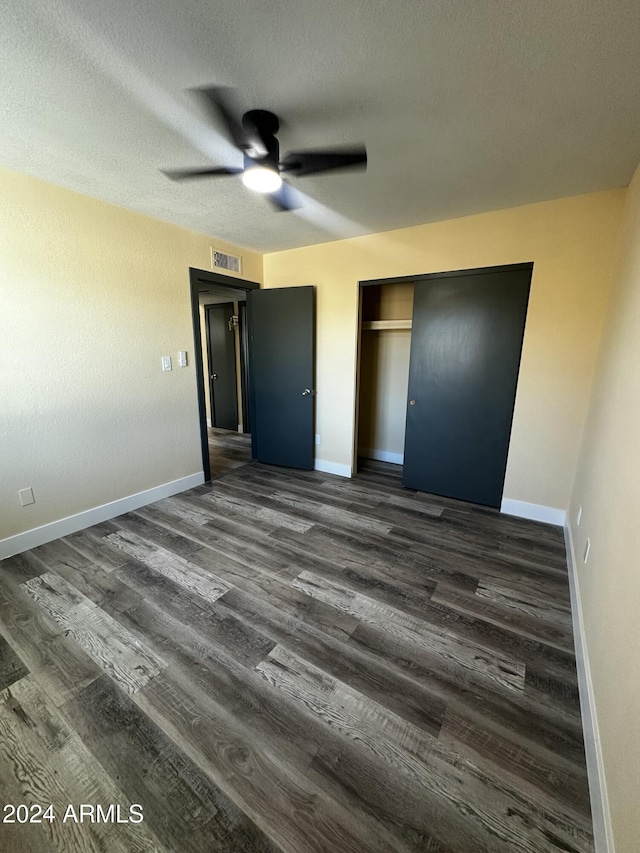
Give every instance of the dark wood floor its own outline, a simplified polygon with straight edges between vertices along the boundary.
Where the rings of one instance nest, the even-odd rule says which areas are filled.
[[[593,848],[563,543],[560,531],[468,505],[402,490],[392,468],[374,464],[354,480],[248,464],[206,485],[10,559],[0,565],[0,790],[6,803],[54,804],[55,823],[0,825],[0,849],[8,851],[206,851],[323,853],[402,851],[480,853],[583,853]],[[62,823],[67,804],[119,805],[124,820],[132,803],[143,806],[143,823]]]
[[[208,428],[209,459],[212,479],[216,479],[231,471],[248,464],[252,464],[251,455],[251,435],[214,428]]]

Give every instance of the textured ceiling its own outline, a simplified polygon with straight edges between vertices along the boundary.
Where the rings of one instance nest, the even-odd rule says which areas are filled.
[[[243,246],[269,251],[626,185],[640,157],[640,3],[636,0],[383,0],[182,0],[102,0],[4,0],[0,33],[0,164]],[[233,177],[174,184],[158,170],[203,165],[239,165],[242,159],[184,90],[209,84],[235,86],[243,108],[268,108],[282,117],[281,150],[365,142],[369,155],[368,171],[302,178],[291,182],[305,197],[305,207],[294,213],[277,213]]]

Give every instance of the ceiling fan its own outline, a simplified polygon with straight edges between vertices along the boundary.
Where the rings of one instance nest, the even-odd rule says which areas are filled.
[[[264,194],[278,211],[295,209],[298,205],[288,186],[282,179],[282,174],[297,177],[348,168],[366,168],[367,156],[364,145],[339,149],[313,149],[290,152],[281,160],[277,135],[280,125],[278,117],[272,112],[256,109],[245,112],[241,119],[233,108],[228,89],[211,87],[195,90],[215,118],[222,120],[230,140],[244,155],[244,168],[219,167],[179,170],[166,170],[162,173],[174,180],[235,175],[241,175],[243,183],[250,189]]]

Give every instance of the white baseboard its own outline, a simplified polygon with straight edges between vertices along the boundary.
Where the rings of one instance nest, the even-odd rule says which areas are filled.
[[[515,500],[503,498],[500,509],[502,513],[541,522],[560,526],[564,526],[566,521],[566,511],[556,508]]]
[[[613,834],[597,715],[582,612],[577,565],[571,528],[568,519],[564,526],[571,599],[572,616],[578,683],[584,739],[594,835],[594,844],[596,853],[615,853]]]
[[[204,482],[203,471],[189,476],[154,487],[149,489],[44,525],[0,540],[0,560],[17,554],[133,510],[162,499],[198,486]]]
[[[352,474],[352,470],[350,465],[339,464],[331,461],[316,458],[314,464],[314,470],[321,471],[321,472],[333,474],[344,477],[351,478]]]
[[[358,456],[379,461],[400,465],[402,465],[404,461],[404,453],[395,453],[383,450],[369,449],[358,450]]]

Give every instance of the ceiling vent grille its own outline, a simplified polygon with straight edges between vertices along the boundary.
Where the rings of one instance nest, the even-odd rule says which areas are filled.
[[[212,248],[212,267],[226,270],[241,274],[241,257],[228,254],[216,250]]]

